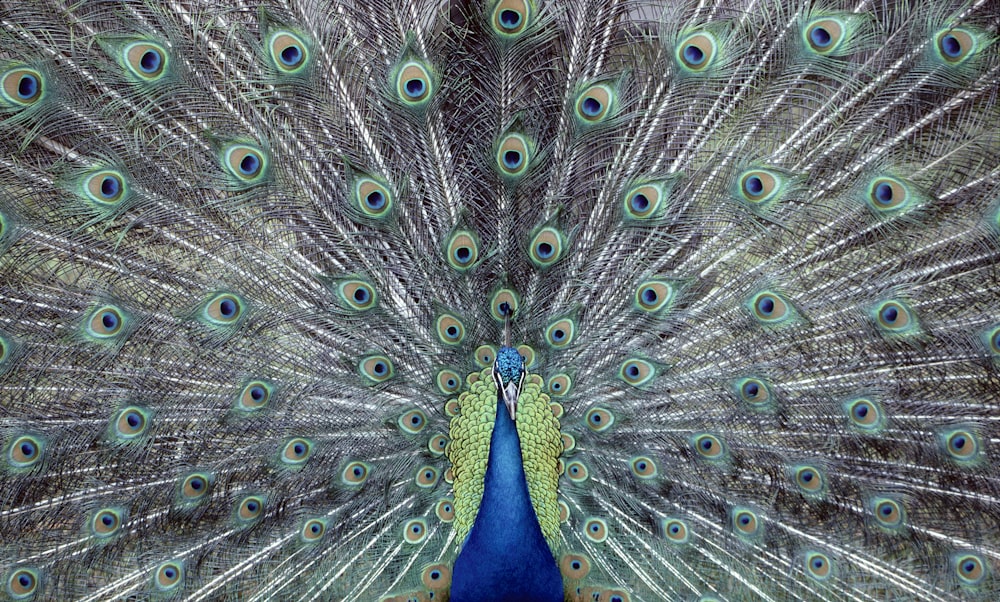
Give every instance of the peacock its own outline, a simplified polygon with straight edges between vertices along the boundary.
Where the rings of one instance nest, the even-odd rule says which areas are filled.
[[[572,0],[183,0],[3,0],[0,20],[0,600],[345,600],[368,602],[943,601],[1000,599],[1000,10],[997,0]]]

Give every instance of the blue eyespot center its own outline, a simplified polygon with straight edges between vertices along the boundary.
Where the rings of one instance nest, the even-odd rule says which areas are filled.
[[[882,310],[881,315],[883,320],[887,323],[894,323],[898,318],[898,311],[896,307],[892,306],[888,306]]]
[[[554,248],[551,243],[546,242],[542,242],[537,245],[536,249],[538,256],[543,259],[547,259],[553,256],[554,252]]]
[[[115,178],[111,176],[106,176],[102,179],[100,191],[103,197],[107,199],[110,199],[114,197],[119,193],[120,187],[119,181]]]
[[[523,160],[520,152],[513,150],[504,151],[503,160],[505,167],[512,169],[516,169],[521,165]]]
[[[139,63],[140,70],[147,74],[156,72],[159,68],[162,62],[162,58],[159,52],[151,49],[145,52],[141,57]]]
[[[119,319],[113,312],[107,311],[101,314],[101,323],[106,329],[110,331],[116,329],[119,323]]]
[[[815,45],[821,48],[826,48],[832,41],[832,36],[824,27],[816,26],[810,32],[810,39]]]
[[[23,74],[19,80],[17,89],[19,98],[27,100],[35,96],[38,90],[39,83],[37,78],[35,76],[28,74]]]
[[[253,175],[260,169],[260,159],[253,154],[248,154],[240,161],[239,168],[242,174],[247,175]]]
[[[893,194],[892,187],[886,183],[881,183],[876,187],[874,196],[877,203],[886,205],[892,202],[893,198]]]
[[[265,391],[263,387],[259,386],[255,386],[251,388],[250,393],[251,398],[255,400],[255,401],[259,401],[263,399],[265,395]]]
[[[868,405],[860,403],[855,406],[854,411],[855,416],[862,419],[868,416],[869,410]]]
[[[775,307],[774,298],[767,296],[759,298],[757,306],[760,313],[765,315],[769,315],[773,313]]]
[[[220,314],[225,317],[232,317],[236,312],[236,306],[235,302],[231,299],[225,299],[220,303],[219,308]]]
[[[950,57],[954,58],[960,56],[962,51],[961,43],[953,34],[947,34],[941,38],[940,45],[942,51]]]
[[[522,18],[519,12],[508,9],[500,11],[499,20],[501,25],[504,29],[511,30],[515,29],[520,25]]]
[[[468,262],[472,255],[471,249],[468,247],[462,246],[464,247],[458,247],[455,251],[455,256],[458,261],[462,263]]]
[[[581,107],[583,112],[590,117],[598,116],[601,112],[604,106],[596,99],[588,96],[583,101]]]
[[[683,51],[683,56],[687,62],[693,65],[699,65],[704,61],[705,55],[702,50],[693,44],[688,44]]]
[[[303,55],[301,48],[296,45],[289,45],[282,50],[280,54],[280,59],[283,64],[287,66],[294,66],[299,63]]]
[[[646,211],[649,207],[650,203],[649,199],[644,194],[638,193],[633,195],[630,201],[630,204],[633,210],[637,212],[642,212]]]
[[[412,98],[418,98],[423,95],[426,89],[426,83],[421,79],[417,78],[413,78],[405,81],[404,88],[407,95]]]
[[[370,297],[369,292],[365,289],[360,287],[355,290],[353,295],[355,300],[360,303],[363,303],[368,301]]]
[[[387,372],[387,367],[385,363],[380,361],[381,362],[376,362],[373,368],[374,372],[379,375],[383,374]]]
[[[754,397],[758,395],[760,389],[758,384],[753,382],[748,382],[743,385],[743,390],[744,396],[749,397]]]
[[[380,209],[385,206],[386,200],[384,194],[378,191],[375,191],[368,194],[365,198],[366,205],[371,209],[376,210]]]
[[[750,176],[745,181],[746,191],[751,195],[756,196],[763,192],[764,188],[762,179],[758,176]]]
[[[643,301],[647,304],[651,304],[655,303],[658,299],[658,295],[655,290],[651,287],[646,287],[642,292],[642,297]]]

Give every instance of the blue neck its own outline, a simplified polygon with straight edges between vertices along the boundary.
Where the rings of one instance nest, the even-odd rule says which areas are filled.
[[[541,531],[530,500],[521,457],[520,444],[515,425],[503,404],[499,404],[492,434],[482,502],[473,527],[454,565],[450,601],[455,602],[491,602],[512,601],[535,602],[562,602],[564,598],[561,574]]]

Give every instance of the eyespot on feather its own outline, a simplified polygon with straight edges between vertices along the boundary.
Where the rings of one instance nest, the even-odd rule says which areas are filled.
[[[166,51],[161,45],[147,41],[141,41],[126,45],[122,51],[122,59],[126,68],[136,78],[141,81],[149,82],[158,80],[166,74],[169,61],[169,56]]]
[[[269,36],[268,48],[271,61],[274,67],[284,74],[292,74],[301,73],[308,64],[310,58],[308,48],[303,39],[288,30],[281,30],[273,33]]]
[[[647,183],[632,188],[625,194],[623,202],[625,220],[643,220],[658,215],[664,196],[663,186],[655,183]]]
[[[670,304],[674,297],[674,293],[673,286],[668,282],[660,280],[647,280],[639,284],[636,289],[634,299],[634,307],[646,313],[656,313],[666,308]]]
[[[690,73],[698,73],[705,72],[714,63],[718,50],[717,42],[713,36],[706,32],[695,32],[686,37],[677,45],[676,56],[677,62],[682,69]]]
[[[341,481],[347,485],[355,486],[363,484],[366,480],[370,472],[370,466],[366,463],[358,461],[352,461],[345,466],[341,474]]]
[[[719,460],[724,456],[726,449],[721,439],[711,434],[700,434],[692,437],[692,447],[704,458],[710,460]]]
[[[8,574],[6,591],[13,600],[24,600],[32,598],[39,591],[40,579],[40,574],[36,569],[25,567],[16,567]]]
[[[676,518],[666,518],[661,520],[661,528],[667,539],[674,544],[683,544],[689,542],[690,534],[686,521]]]
[[[496,163],[502,174],[510,178],[518,178],[524,175],[527,171],[532,158],[532,144],[527,137],[520,134],[512,133],[501,138],[497,145],[496,158]]]
[[[242,299],[236,295],[228,293],[222,293],[213,297],[206,302],[202,313],[204,318],[211,324],[222,326],[232,324],[238,321],[243,314],[245,305]]]
[[[250,495],[245,497],[238,501],[236,508],[236,518],[241,522],[248,523],[256,520],[262,515],[264,506],[264,501],[262,497],[254,495]]]
[[[268,169],[268,160],[261,149],[245,144],[234,144],[227,147],[224,152],[224,164],[229,172],[244,184],[256,183],[262,180]]]
[[[568,393],[572,386],[572,381],[568,374],[560,374],[552,375],[548,381],[547,387],[549,395],[560,397],[564,396]]]
[[[326,532],[327,528],[327,523],[325,519],[312,518],[305,521],[299,533],[300,540],[306,543],[314,543],[322,539]]]
[[[451,582],[451,569],[448,565],[441,563],[435,563],[424,568],[421,574],[421,579],[424,586],[431,590],[439,590],[450,586]]]
[[[579,554],[565,554],[560,560],[559,564],[561,573],[566,579],[573,580],[580,580],[586,577],[589,573],[591,569],[591,564],[589,560],[585,555]]]
[[[445,345],[454,346],[460,345],[464,339],[465,333],[465,328],[462,322],[456,316],[449,314],[443,314],[436,319],[436,329],[439,340]]]
[[[651,479],[657,476],[658,472],[655,462],[650,458],[646,456],[637,456],[631,459],[630,464],[631,471],[633,475],[640,479]]]
[[[427,422],[426,416],[421,410],[414,408],[401,415],[397,422],[398,426],[405,432],[409,434],[416,434],[422,431]]]
[[[935,36],[935,47],[937,56],[949,65],[956,66],[968,60],[977,50],[977,39],[970,30],[962,28],[952,28],[939,31]]]
[[[311,455],[312,447],[312,443],[308,439],[297,437],[286,442],[282,448],[280,456],[281,462],[289,466],[300,466],[306,463]]]
[[[102,170],[87,177],[84,184],[84,190],[87,197],[93,202],[101,206],[113,206],[119,203],[128,193],[124,177],[121,173],[113,170]]]
[[[832,564],[829,558],[824,554],[817,552],[810,552],[805,555],[804,563],[807,574],[814,579],[822,581],[827,579],[831,576],[832,570]]]
[[[546,341],[552,348],[561,348],[570,344],[575,337],[576,331],[576,325],[574,320],[568,318],[564,318],[556,321],[548,326],[545,332]]]
[[[385,185],[370,177],[359,177],[354,183],[354,204],[362,213],[366,217],[376,219],[382,219],[388,216],[393,206],[393,196]]]
[[[589,472],[586,466],[581,461],[573,461],[566,464],[566,471],[565,473],[569,479],[575,483],[581,483],[587,480],[589,476]]]
[[[475,266],[479,256],[479,243],[473,232],[463,230],[456,232],[452,235],[446,248],[446,258],[450,266],[454,269],[460,271],[465,271]]]
[[[374,383],[381,383],[386,381],[394,376],[394,367],[391,361],[386,356],[380,355],[374,355],[363,357],[359,363],[359,373],[368,380]]]
[[[614,424],[614,414],[610,411],[604,408],[598,407],[589,409],[585,415],[585,423],[593,432],[604,432]]]
[[[422,519],[417,518],[407,521],[403,526],[403,534],[405,542],[411,544],[417,544],[422,542],[427,536],[427,529],[426,522]]]
[[[45,96],[45,81],[41,73],[25,66],[13,68],[0,75],[0,90],[4,103],[10,107],[21,108],[27,107],[35,104]]]
[[[650,362],[637,358],[632,358],[625,361],[621,366],[618,373],[618,377],[627,384],[635,387],[639,387],[649,382],[655,377],[656,373],[655,367]]]
[[[180,487],[180,491],[182,499],[187,502],[192,502],[201,500],[207,496],[210,492],[214,481],[214,477],[207,473],[199,473],[188,474],[181,482]]]
[[[123,518],[121,511],[115,508],[104,508],[96,511],[93,515],[90,522],[91,533],[97,537],[102,538],[110,537],[116,534],[122,526]]]
[[[491,25],[494,32],[504,38],[513,38],[523,33],[530,23],[533,15],[533,6],[526,0],[500,0],[496,5],[492,13]]]
[[[348,308],[361,312],[367,311],[377,306],[378,300],[378,296],[373,286],[368,282],[361,280],[348,280],[340,283],[337,290],[340,298]]]
[[[437,469],[431,466],[425,466],[418,468],[415,474],[414,481],[417,485],[419,487],[427,489],[432,488],[438,483],[439,473]]]
[[[732,519],[732,523],[736,533],[744,537],[756,537],[760,535],[761,527],[760,519],[756,512],[747,508],[738,507],[733,509],[731,513]]]
[[[458,373],[451,369],[446,368],[438,371],[435,378],[438,389],[443,393],[447,395],[453,394],[459,391],[461,387],[462,381]]]
[[[812,20],[803,28],[803,36],[808,50],[820,55],[832,55],[843,45],[847,26],[838,19],[830,17],[825,17]]]
[[[450,499],[443,499],[438,501],[435,507],[435,512],[437,516],[442,522],[451,523],[455,517],[454,502]]]
[[[608,528],[606,523],[603,519],[592,517],[585,521],[583,531],[585,536],[591,541],[595,543],[603,543],[608,538]]]
[[[578,95],[575,107],[576,116],[580,122],[586,125],[594,125],[604,121],[610,116],[616,96],[614,89],[606,84],[594,84],[585,89]]]
[[[154,584],[157,590],[164,592],[171,591],[178,588],[182,581],[184,573],[182,563],[178,561],[168,561],[158,566],[154,574]]]
[[[491,314],[496,321],[503,322],[507,315],[516,315],[519,308],[520,299],[516,292],[511,289],[505,289],[498,290],[492,297],[490,306],[491,310]]]
[[[32,435],[21,435],[13,437],[7,448],[6,455],[7,462],[15,469],[27,469],[37,464],[43,457],[45,452],[46,446],[45,442],[40,438]]]
[[[148,429],[149,415],[148,410],[135,406],[127,406],[119,411],[114,418],[113,428],[116,438],[126,441],[133,440],[142,435]]]
[[[267,406],[273,394],[273,388],[270,384],[263,381],[251,381],[244,386],[237,400],[237,409],[247,412],[259,410]]]

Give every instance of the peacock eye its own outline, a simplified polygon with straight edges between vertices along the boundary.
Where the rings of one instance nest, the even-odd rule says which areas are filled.
[[[289,31],[280,31],[273,34],[270,38],[269,49],[272,62],[279,72],[293,74],[301,72],[306,65],[309,57],[304,40],[297,35]]]

